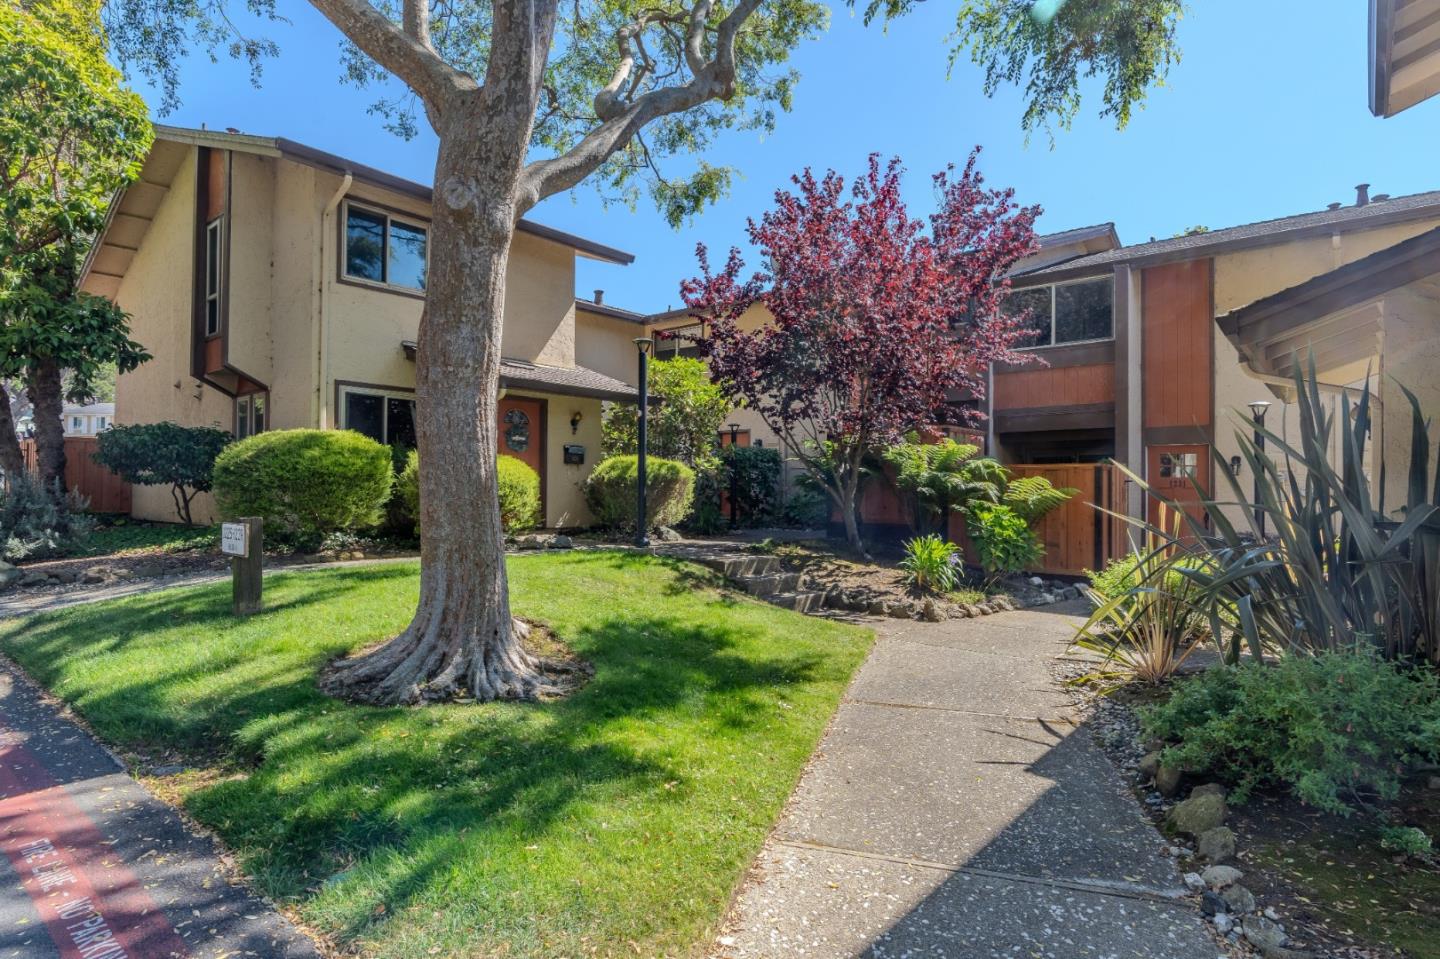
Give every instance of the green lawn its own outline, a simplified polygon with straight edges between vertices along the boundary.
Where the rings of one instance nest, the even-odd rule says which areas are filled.
[[[172,591],[0,625],[0,646],[86,717],[102,737],[125,748],[175,751],[202,768],[181,778],[187,810],[225,838],[264,892],[295,905],[307,922],[367,957],[681,955],[702,946],[789,793],[871,637],[868,631],[802,616],[719,591],[697,568],[632,553],[528,554],[509,560],[516,612],[545,622],[597,671],[584,690],[558,703],[438,706],[419,710],[353,707],[318,694],[314,675],[323,662],[403,628],[417,596],[418,570],[414,563],[267,578],[267,612],[240,624],[228,617],[229,586]]]

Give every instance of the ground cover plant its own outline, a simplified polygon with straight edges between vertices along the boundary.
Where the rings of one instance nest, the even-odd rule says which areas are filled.
[[[459,956],[678,955],[709,938],[738,880],[790,792],[871,637],[857,628],[796,614],[721,591],[697,568],[650,556],[590,552],[533,554],[507,560],[518,614],[544,623],[596,672],[587,685],[561,701],[448,704],[417,709],[350,705],[320,694],[315,679],[324,662],[403,630],[419,589],[415,563],[276,576],[267,581],[265,612],[240,622],[229,617],[229,586],[170,591],[0,626],[0,647],[78,711],[108,743],[194,767],[171,782],[189,812],[224,838],[259,886],[348,950],[374,957]]]
[[[199,550],[214,551],[218,546],[218,526],[187,526],[178,524],[137,521],[124,517],[107,518],[101,517],[93,531],[82,543],[66,553],[71,556],[85,556],[128,555],[151,552],[168,553],[180,553]]]

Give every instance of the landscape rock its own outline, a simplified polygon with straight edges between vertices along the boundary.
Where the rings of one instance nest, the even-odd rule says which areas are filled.
[[[1233,919],[1228,913],[1217,913],[1211,918],[1217,931],[1223,935],[1228,933],[1233,929],[1235,924]]]
[[[1228,907],[1227,911],[1233,914],[1244,915],[1255,911],[1256,901],[1252,892],[1243,885],[1235,884],[1225,889],[1221,894]]]
[[[1161,752],[1153,751],[1146,754],[1137,765],[1137,773],[1146,781],[1154,779],[1159,769]]]
[[[977,618],[982,615],[979,610],[978,607],[972,604],[966,604],[964,607],[968,616],[972,618]]]
[[[1211,865],[1201,873],[1202,879],[1209,888],[1219,891],[1239,881],[1244,875],[1240,870],[1228,865]]]
[[[1201,909],[1203,914],[1207,916],[1213,916],[1226,911],[1226,903],[1221,895],[1212,891],[1207,891],[1202,895],[1201,904]]]
[[[552,549],[572,549],[574,545],[573,540],[570,536],[562,534],[556,534],[550,538],[548,546]],[[664,530],[674,534],[676,532],[662,526],[662,538]],[[675,534],[677,539],[679,534]]]
[[[662,526],[657,529],[655,536],[656,539],[662,542],[673,542],[680,541],[683,537],[673,528]],[[571,548],[568,546],[560,548]],[[563,537],[568,540],[568,537]]]
[[[939,622],[945,618],[937,605],[933,599],[928,598],[924,600],[921,612],[921,617],[924,621],[933,623]]]
[[[151,775],[158,777],[166,777],[173,776],[185,771],[186,767],[181,764],[167,764],[155,767],[151,771]]]
[[[1242,923],[1243,937],[1253,945],[1262,950],[1278,948],[1285,945],[1287,938],[1282,927],[1277,923],[1261,915],[1252,915],[1245,918]]]
[[[1214,783],[1209,783],[1196,786],[1190,791],[1190,797],[1213,795],[1217,796],[1223,801],[1227,794],[1225,789],[1222,785]]]
[[[1167,815],[1167,823],[1171,830],[1182,835],[1198,837],[1210,830],[1223,824],[1226,816],[1225,800],[1213,795],[1191,796],[1174,806]],[[1161,767],[1161,775],[1166,771],[1166,767]]]
[[[887,604],[879,599],[870,601],[866,610],[870,615],[879,616],[885,615],[887,611]]]
[[[1183,772],[1176,768],[1159,765],[1154,777],[1156,788],[1164,797],[1171,798],[1178,794],[1183,778]]]
[[[1031,576],[1028,581],[1029,584],[1036,587],[1043,587],[1045,583],[1042,577],[1035,576]]]
[[[1199,873],[1190,872],[1185,874],[1182,878],[1186,887],[1195,892],[1202,892],[1207,886]]]
[[[1234,857],[1236,850],[1236,842],[1234,833],[1228,827],[1220,826],[1205,831],[1197,837],[1197,852],[1200,856],[1213,863],[1218,863]]]
[[[1440,790],[1440,775],[1429,775],[1427,782],[1427,788],[1431,790]]]
[[[25,574],[23,578],[20,582],[21,586],[29,588],[50,585],[51,581],[49,576],[42,572],[36,571],[32,571]]]
[[[5,564],[6,569],[0,570],[0,589],[7,587],[23,578],[25,574],[21,571],[8,564]]]
[[[889,617],[898,619],[911,618],[911,609],[908,603],[898,602],[887,603],[886,613]]]

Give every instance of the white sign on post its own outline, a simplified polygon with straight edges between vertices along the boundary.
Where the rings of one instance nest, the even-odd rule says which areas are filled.
[[[247,526],[242,523],[221,523],[221,550],[223,554],[233,556],[244,556],[248,553]]]

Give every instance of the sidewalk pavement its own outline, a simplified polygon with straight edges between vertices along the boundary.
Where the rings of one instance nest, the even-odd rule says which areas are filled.
[[[875,957],[1094,959],[1213,959],[1224,954],[1184,896],[1183,884],[1159,837],[1087,730],[1078,728],[1068,695],[1052,681],[1048,663],[1063,654],[1076,626],[1079,604],[938,623],[867,619],[879,634],[777,829],[766,844],[718,942],[717,954],[732,959]]]
[[[108,751],[46,700],[8,664],[0,663],[0,957],[34,959],[153,959],[256,956],[268,959],[314,959],[315,945],[269,905],[242,886],[231,885],[213,842],[188,830],[175,811],[130,777]]]

